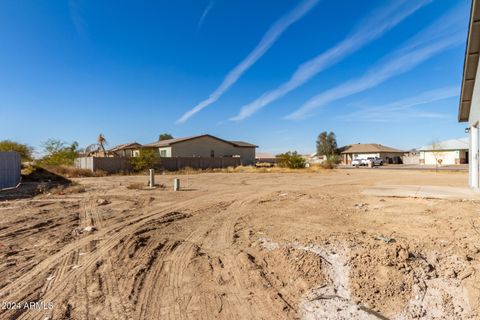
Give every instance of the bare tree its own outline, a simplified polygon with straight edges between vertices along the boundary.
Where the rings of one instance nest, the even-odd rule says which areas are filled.
[[[441,151],[440,143],[437,141],[439,140],[433,140],[431,145],[432,153],[435,159],[435,166],[437,173],[438,171],[438,167],[442,165],[444,154],[442,150]]]

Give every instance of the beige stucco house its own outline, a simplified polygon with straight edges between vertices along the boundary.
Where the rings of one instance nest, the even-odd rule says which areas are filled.
[[[114,156],[125,157],[134,157],[139,156],[140,151],[139,150],[142,146],[142,145],[136,142],[132,142],[130,143],[129,143],[118,145],[109,150],[109,153],[113,154]]]
[[[462,138],[458,139],[452,139],[444,141],[434,144],[422,147],[418,149],[419,153],[419,160],[420,164],[431,165],[447,165],[464,164],[468,163],[468,151],[469,147],[468,138]]]
[[[247,165],[255,164],[255,152],[257,147],[256,145],[241,141],[229,141],[207,134],[165,140],[143,145],[144,148],[151,148],[157,150],[160,157],[240,157],[242,164]]]
[[[478,190],[480,186],[480,163],[479,159],[480,143],[480,85],[476,82],[476,78],[479,77],[480,70],[478,67],[479,63],[480,41],[480,1],[473,0],[472,4],[464,63],[463,75],[458,116],[458,121],[468,123],[466,130],[469,134],[469,185],[473,188]]]
[[[349,145],[339,149],[343,151],[341,151],[341,162],[344,164],[351,164],[352,160],[357,159],[366,159],[370,157],[378,157],[382,159],[384,163],[393,163],[397,164],[402,163],[402,157],[405,152],[404,151],[379,144],[361,144],[357,144]]]

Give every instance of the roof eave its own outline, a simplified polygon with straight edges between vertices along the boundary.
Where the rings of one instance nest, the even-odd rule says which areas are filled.
[[[260,147],[256,145],[251,145],[247,146],[245,145],[243,146],[239,145],[235,145],[235,147],[242,148],[256,148]]]
[[[361,154],[365,153],[369,154],[376,153],[406,153],[406,151],[396,150],[398,151],[394,151],[376,150],[373,150],[369,151],[344,151],[339,154],[355,154],[353,153]]]
[[[472,0],[469,28],[467,38],[467,43],[465,51],[465,55],[463,73],[461,91],[458,110],[458,122],[467,122],[469,118],[474,85],[475,85],[477,68],[478,68],[479,56],[480,23],[480,18],[479,1],[475,0]]]

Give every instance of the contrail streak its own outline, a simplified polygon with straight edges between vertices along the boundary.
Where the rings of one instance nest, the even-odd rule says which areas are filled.
[[[249,69],[257,60],[261,58],[283,33],[288,27],[300,19],[312,9],[313,9],[320,0],[304,0],[296,7],[286,15],[274,23],[265,34],[261,40],[250,54],[239,64],[227,74],[223,81],[217,89],[211,93],[209,97],[198,104],[193,108],[187,112],[175,122],[180,123],[185,123],[190,118],[197,113],[211,104],[217,101],[232,85],[236,83],[243,73]]]
[[[374,40],[378,38],[432,0],[425,0],[412,2],[406,1],[396,1],[370,14],[368,18],[360,24],[356,31],[333,47],[299,66],[295,72],[288,81],[282,84],[274,90],[268,91],[252,102],[242,107],[238,115],[230,119],[236,121],[242,120],[252,115],[264,107],[282,97],[291,91],[299,87],[307,82],[317,74],[355,52]]]
[[[444,50],[451,48],[464,42],[463,18],[465,12],[460,5],[457,9],[450,12],[422,31],[415,36],[405,45],[389,56],[386,60],[370,69],[367,73],[360,77],[349,81],[319,94],[309,100],[297,110],[285,118],[288,119],[298,119],[305,118],[308,113],[315,109],[337,100],[366,90],[374,87],[384,82],[390,78],[401,74],[410,70],[419,64]]]
[[[342,119],[356,121],[379,122],[387,122],[398,121],[399,119],[412,118],[418,118],[422,117],[427,118],[442,118],[446,116],[440,113],[429,113],[418,109],[417,107],[439,101],[459,96],[460,90],[459,86],[452,86],[426,91],[412,97],[406,98],[378,106],[360,108],[362,109],[341,117]]]
[[[197,25],[197,27],[196,31],[198,32],[201,28],[206,17],[213,7],[215,3],[214,1],[211,1],[205,9],[202,14]]]

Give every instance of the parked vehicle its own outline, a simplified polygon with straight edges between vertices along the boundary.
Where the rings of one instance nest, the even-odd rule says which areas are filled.
[[[382,159],[378,157],[369,157],[365,160],[365,164],[367,165],[371,162],[373,165],[374,166],[382,166],[383,164],[383,159]]]
[[[353,165],[351,166],[358,166],[356,167],[363,165],[362,163],[362,159],[357,159],[359,158],[352,160],[351,164]]]

